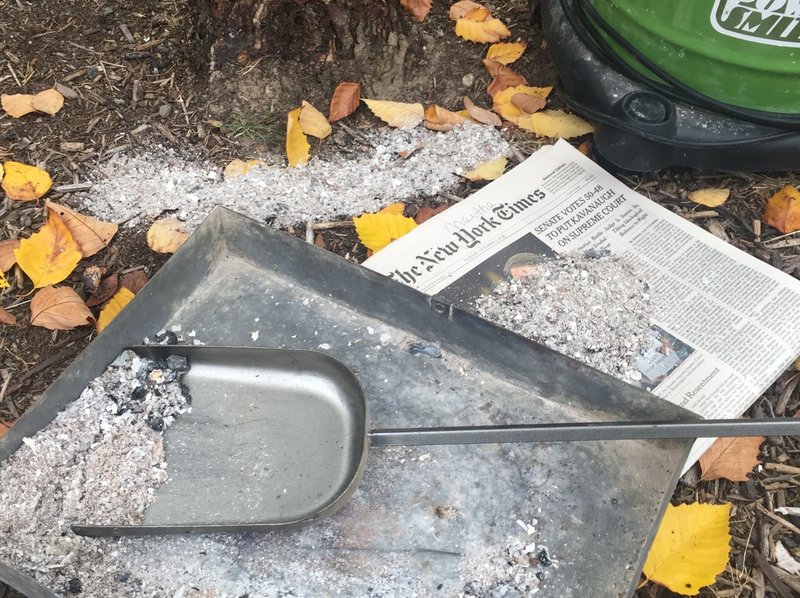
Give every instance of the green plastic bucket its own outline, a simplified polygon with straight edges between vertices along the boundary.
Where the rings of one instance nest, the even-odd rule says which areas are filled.
[[[800,114],[800,0],[588,0],[593,7],[612,29],[618,33],[642,55],[677,80],[716,101],[739,107],[780,114]],[[610,47],[629,65],[652,79],[658,79],[628,52],[607,35],[603,35]]]

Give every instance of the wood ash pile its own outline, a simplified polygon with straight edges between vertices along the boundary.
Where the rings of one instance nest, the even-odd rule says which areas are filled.
[[[534,272],[499,284],[490,295],[484,295],[475,300],[475,309],[480,316],[498,325],[635,385],[642,377],[635,364],[637,352],[647,344],[647,336],[653,310],[648,282],[628,259],[597,250],[579,254],[569,254],[542,261]]]
[[[67,594],[104,595],[102,587],[92,587],[115,574],[113,570],[91,571],[106,559],[107,544],[72,534],[70,525],[76,523],[109,524],[141,524],[144,511],[155,499],[155,489],[168,479],[162,432],[191,407],[188,389],[180,383],[180,375],[188,369],[187,359],[171,355],[164,363],[146,359],[126,350],[42,431],[25,440],[19,450],[0,466],[0,502],[3,506],[0,516],[0,561],[29,574],[51,589]]]

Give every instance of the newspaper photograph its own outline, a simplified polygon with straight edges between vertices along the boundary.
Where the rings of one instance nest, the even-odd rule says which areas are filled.
[[[800,332],[793,316],[800,310],[800,281],[739,250],[624,185],[564,140],[542,149],[492,183],[401,237],[363,263],[366,267],[472,312],[476,298],[491,293],[494,287],[534,266],[520,258],[533,255],[544,257],[605,249],[630,261],[645,273],[656,300],[647,344],[636,352],[635,364],[642,377],[637,384],[663,398],[710,419],[736,418],[742,415],[800,354]],[[715,439],[698,439],[685,466],[690,468]]]

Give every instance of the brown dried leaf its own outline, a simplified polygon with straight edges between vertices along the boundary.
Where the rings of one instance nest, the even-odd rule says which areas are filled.
[[[102,221],[96,218],[82,214],[62,205],[47,201],[45,206],[60,217],[74,238],[83,257],[88,257],[95,254],[106,247],[118,230],[117,224]]]
[[[511,98],[511,103],[527,114],[532,114],[537,112],[546,106],[546,100],[540,97],[530,95],[522,93],[516,93]]]
[[[15,118],[20,118],[25,115],[36,111],[32,104],[33,95],[27,94],[3,94],[0,97],[0,103],[4,111],[11,116]]]
[[[441,131],[449,131],[456,125],[464,123],[467,120],[462,116],[432,103],[425,111],[425,126],[430,129]]]
[[[117,292],[119,285],[119,275],[114,273],[101,281],[98,287],[86,301],[87,307],[94,307],[103,303],[112,297]]]
[[[461,0],[451,5],[449,12],[449,18],[452,20],[463,18],[469,13],[477,9],[485,8],[482,5],[471,0]]]
[[[418,210],[414,218],[417,224],[421,224],[426,221],[449,208],[450,206],[445,204],[434,208],[430,207],[423,207]]]
[[[139,269],[123,274],[120,278],[119,285],[128,289],[135,295],[143,288],[148,281],[147,275],[143,269]]]
[[[184,224],[179,220],[172,218],[164,218],[154,222],[151,226],[147,234],[147,242],[149,247],[154,251],[158,253],[173,253],[178,250],[187,239],[189,235],[185,231]]]
[[[34,296],[31,302],[31,325],[43,327],[52,330],[67,330],[92,323],[94,319],[88,307],[72,288],[68,287],[55,288],[50,285],[39,290]]]
[[[484,124],[489,124],[498,127],[502,126],[502,121],[496,114],[489,110],[475,105],[468,96],[464,96],[464,104],[467,111],[472,118],[477,121]]]
[[[322,234],[321,233],[317,233],[314,240],[314,245],[323,249],[328,249],[327,244]]]
[[[0,307],[0,323],[8,325],[12,325],[16,324],[16,317],[1,306]]]
[[[14,254],[14,250],[18,248],[20,244],[20,239],[14,239],[12,240],[8,240],[0,241],[0,272],[8,271],[16,262],[16,257]]]
[[[782,233],[786,234],[800,229],[800,191],[791,185],[787,185],[772,196],[768,201],[762,219],[770,225]]]
[[[344,82],[338,85],[333,94],[330,105],[328,121],[331,123],[346,117],[353,113],[358,108],[360,101],[360,83]]]
[[[52,116],[59,112],[63,106],[64,102],[64,96],[55,89],[48,89],[33,96],[31,102],[34,109],[40,112],[43,112]]]
[[[400,0],[400,4],[404,8],[419,22],[423,22],[431,8],[432,0]]]
[[[8,420],[4,421],[0,421],[0,438],[2,438],[13,426],[16,420]]]
[[[760,446],[766,439],[761,436],[756,437],[720,438],[701,456],[699,461],[702,474],[700,479],[711,480],[725,478],[732,481],[747,481],[747,474],[760,462],[759,455]]]
[[[521,75],[515,72],[508,67],[492,59],[484,59],[483,62],[493,79],[487,88],[487,93],[493,97],[498,93],[508,88],[520,86],[527,86],[527,80]]]

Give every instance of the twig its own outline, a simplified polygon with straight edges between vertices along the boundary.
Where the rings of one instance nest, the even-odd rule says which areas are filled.
[[[780,473],[795,475],[800,475],[800,468],[787,465],[779,463],[764,463],[764,468],[773,471]]]
[[[374,148],[374,144],[370,141],[364,136],[347,125],[339,121],[339,126],[357,140],[361,141],[361,142],[365,143]]]
[[[337,221],[325,222],[313,224],[312,228],[316,231],[321,230],[327,230],[339,228],[351,228],[355,226],[352,220],[343,220],[341,221]]]
[[[314,223],[313,219],[309,219],[306,223],[305,236],[306,241],[312,244],[314,243]]]
[[[781,525],[790,531],[796,534],[800,535],[800,528],[799,528],[781,517],[773,513],[767,509],[758,502],[754,503],[758,510],[768,517]]]
[[[515,157],[519,163],[522,163],[526,159],[524,155],[519,151],[519,149],[514,146],[511,146],[510,148]]]
[[[84,183],[77,183],[61,185],[53,188],[53,191],[61,193],[77,192],[82,191],[87,191],[91,189],[94,184],[86,182]]]
[[[74,355],[74,351],[68,350],[55,355],[41,362],[21,375],[16,384],[8,390],[9,394],[13,393],[23,387],[25,381],[31,377],[55,364],[70,358]]]
[[[713,210],[706,210],[704,211],[700,211],[689,213],[682,216],[686,219],[691,220],[705,218],[711,218],[718,217],[719,213]]]
[[[22,88],[22,85],[19,80],[10,62],[7,62],[7,64],[8,68],[11,73],[11,74],[18,86],[18,87]]]
[[[463,198],[448,192],[443,192],[439,194],[441,195],[441,196],[452,201],[459,202],[464,200],[466,198]]]
[[[760,552],[754,551],[753,553],[760,568],[767,577],[773,586],[775,590],[779,593],[782,598],[793,598],[793,594],[789,588],[782,582],[774,568]]]

